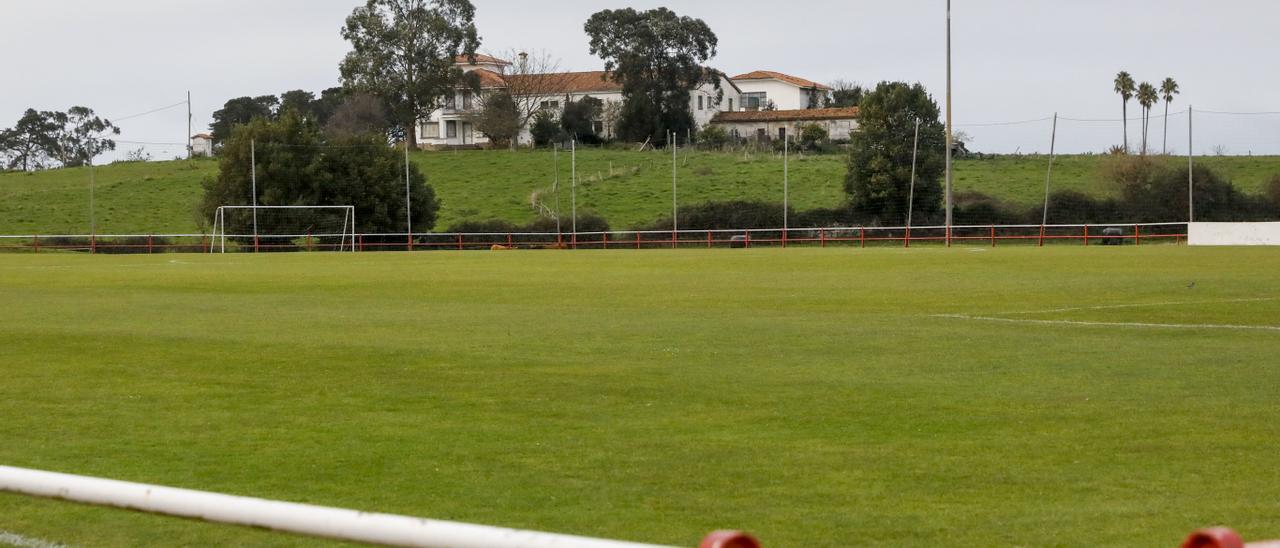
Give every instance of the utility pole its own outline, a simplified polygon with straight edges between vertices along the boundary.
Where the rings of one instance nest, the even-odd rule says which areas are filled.
[[[676,134],[674,130],[669,133],[669,144],[672,150],[672,186],[673,192],[672,196],[673,204],[673,248],[677,246],[678,230],[678,199],[677,176],[677,159]]]
[[[557,235],[557,245],[562,245],[562,231],[560,207],[561,203],[561,197],[559,193],[559,182],[558,155],[558,150],[561,145],[560,143],[553,143],[553,160],[554,172],[553,193],[555,194],[556,204],[555,214]]]
[[[949,247],[953,222],[953,128],[952,101],[952,73],[951,18],[951,0],[947,0],[946,11],[946,38],[947,42],[946,49],[947,56],[946,83],[946,152],[945,203],[946,239]]]
[[[789,226],[789,150],[790,132],[784,138],[784,198],[783,223],[784,243],[785,241]]]
[[[193,158],[192,122],[193,118],[192,114],[191,97],[190,90],[187,93],[188,120],[187,143],[188,161]]]
[[[91,236],[96,235],[96,221],[94,209],[95,174],[94,164],[90,158],[89,165],[89,172],[90,176],[89,181],[89,204],[90,232]]]
[[[1055,112],[1053,126],[1051,141],[1050,158],[1048,170],[1046,178],[1043,215],[1041,228],[1042,232],[1047,224],[1047,217],[1049,205],[1050,189],[1050,184],[1054,162],[1056,158],[1056,129],[1058,117],[1058,113]]]
[[[912,170],[910,186],[906,228],[908,237],[907,244],[909,247],[909,237],[913,219],[914,195],[914,190],[917,173],[917,167],[920,125],[922,121],[917,117],[915,124],[915,132],[913,148],[913,153]]]
[[[577,240],[577,224],[576,201],[576,184],[577,180],[576,165],[576,139],[571,140],[571,196],[572,218],[572,246],[576,250]]]

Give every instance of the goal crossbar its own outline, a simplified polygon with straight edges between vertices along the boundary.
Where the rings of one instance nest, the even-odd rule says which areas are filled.
[[[392,546],[475,548],[555,547],[560,548],[660,548],[654,545],[427,519],[398,515],[360,512],[352,510],[278,501],[4,466],[0,466],[0,491],[207,521],[267,529],[316,537]]]
[[[302,205],[280,206],[231,205],[219,207],[215,213],[213,225],[213,237],[210,243],[210,252],[226,253],[226,238],[253,238],[255,250],[261,238],[285,239],[310,238],[339,238],[338,252],[357,251],[355,206],[346,205],[324,205],[310,206]],[[297,231],[265,235],[260,232],[258,215],[259,211],[343,211],[342,225],[340,231],[304,232]],[[244,234],[228,234],[227,223],[227,212],[252,211],[252,232]]]

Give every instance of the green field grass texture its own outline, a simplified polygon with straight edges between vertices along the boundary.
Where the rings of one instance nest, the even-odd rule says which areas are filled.
[[[1280,448],[1279,367],[1280,294],[1274,282],[1280,256],[1270,249],[1151,248],[815,249],[185,256],[0,255],[1,324],[0,464],[302,502],[628,540],[689,545],[716,528],[749,529],[768,546],[1106,545],[1171,546],[1197,527],[1226,523],[1250,538],[1280,538],[1280,477],[1274,472]],[[198,545],[311,545],[313,541],[243,529],[0,495],[0,530],[55,542],[95,546]],[[955,316],[1005,318],[1001,323]]]
[[[415,152],[413,159],[423,170],[443,203],[435,229],[441,231],[460,221],[500,219],[522,224],[537,218],[531,198],[541,190],[543,203],[554,208],[555,160],[551,151],[502,151]],[[203,231],[193,212],[201,193],[200,180],[217,175],[216,160],[116,164],[95,168],[95,223],[98,234],[197,233]],[[615,229],[625,229],[669,214],[671,205],[671,159],[668,152],[591,148],[578,151],[578,208],[602,214]],[[0,173],[0,234],[85,234],[89,232],[89,169],[65,169],[32,174]],[[783,195],[783,158],[773,153],[740,153],[682,152],[678,159],[679,203],[684,204],[741,199],[781,202]],[[961,160],[956,163],[956,193],[979,192],[1027,206],[1042,202],[1048,157],[1031,155]],[[794,208],[835,207],[844,202],[845,157],[838,155],[796,155],[790,158],[790,199]],[[1117,190],[1104,177],[1107,156],[1059,156],[1055,163],[1053,188],[1107,196]],[[1219,171],[1246,192],[1258,192],[1271,177],[1280,175],[1280,157],[1205,157],[1196,159]],[[570,210],[571,160],[568,153],[559,154],[562,216]]]

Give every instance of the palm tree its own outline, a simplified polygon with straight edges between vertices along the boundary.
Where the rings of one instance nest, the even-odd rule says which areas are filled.
[[[1125,71],[1121,71],[1116,77],[1114,83],[1114,90],[1122,97],[1123,103],[1123,107],[1122,111],[1124,130],[1124,149],[1127,154],[1129,149],[1128,145],[1127,130],[1127,104],[1129,100],[1133,98],[1136,90],[1135,85],[1135,81],[1129,73]]]
[[[1163,127],[1164,135],[1162,150],[1162,154],[1167,154],[1167,128],[1168,114],[1170,103],[1174,100],[1174,96],[1180,93],[1180,89],[1178,83],[1171,77],[1165,79],[1161,85],[1161,90],[1162,97],[1165,103],[1164,128]]]
[[[1150,114],[1152,107],[1159,102],[1159,94],[1155,86],[1149,83],[1145,82],[1138,87],[1137,96],[1138,101],[1143,110],[1142,119],[1142,145],[1141,154],[1144,155],[1148,152],[1148,141]]]

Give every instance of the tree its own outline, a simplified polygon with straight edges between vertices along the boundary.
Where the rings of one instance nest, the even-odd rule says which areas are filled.
[[[55,145],[49,152],[65,167],[79,167],[91,164],[93,159],[104,152],[114,150],[117,144],[107,136],[120,134],[120,129],[108,120],[95,116],[93,109],[81,106],[74,106],[64,113],[60,112],[53,113],[53,121],[60,127],[52,137]]]
[[[807,109],[821,109],[827,107],[827,95],[821,88],[813,87],[805,90],[808,96],[808,102]]]
[[[594,122],[601,116],[604,105],[602,100],[589,96],[585,96],[580,100],[567,102],[561,115],[561,128],[571,137],[580,142],[595,143],[601,141],[594,128]]]
[[[210,125],[213,140],[216,145],[220,145],[231,136],[234,127],[240,125],[247,124],[258,118],[271,119],[275,117],[277,107],[280,103],[278,98],[274,94],[255,97],[241,97],[232,99],[226,102],[222,109],[214,112],[213,121]]]
[[[1139,103],[1142,108],[1142,148],[1141,152],[1144,156],[1148,151],[1148,141],[1150,114],[1152,108],[1159,100],[1159,95],[1155,87],[1151,83],[1144,82],[1138,87],[1137,98]]]
[[[514,145],[522,127],[517,102],[509,92],[499,91],[491,93],[483,98],[480,105],[479,114],[472,119],[476,129],[488,137],[495,146],[502,146],[506,144]]]
[[[563,131],[560,123],[556,116],[552,111],[544,110],[535,115],[530,130],[535,146],[546,146],[563,139]]]
[[[544,51],[509,50],[503,54],[493,56],[511,61],[504,78],[507,92],[514,105],[519,129],[528,127],[542,107],[541,103],[549,97],[559,97],[566,92],[564,73],[560,68],[560,62]],[[518,139],[512,139],[511,144],[512,148],[518,146]]]
[[[867,91],[859,84],[842,80],[836,80],[830,84],[832,90],[832,100],[828,106],[835,108],[845,108],[858,106],[862,98]]]
[[[276,121],[260,118],[234,129],[220,156],[218,176],[202,182],[204,192],[196,216],[210,223],[218,207],[226,205],[241,205],[253,202],[252,187],[251,142],[257,162],[257,202],[261,205],[354,205],[360,230],[367,233],[402,233],[406,226],[405,166],[402,155],[387,145],[383,137],[375,134],[351,135],[326,138],[315,123],[289,110]],[[414,230],[434,227],[439,203],[418,166],[410,164],[409,170]],[[244,234],[244,227],[227,226],[228,232]]]
[[[319,97],[312,103],[311,108],[315,118],[315,122],[322,127],[326,125],[331,118],[346,101],[349,95],[343,87],[332,87],[322,91]]]
[[[851,135],[848,169],[844,188],[856,213],[879,222],[896,224],[905,221],[909,200],[915,127],[916,121],[920,120],[920,140],[914,203],[916,219],[935,219],[941,210],[943,196],[941,178],[945,170],[945,131],[937,104],[920,84],[909,85],[902,82],[884,82],[862,98],[859,126]]]
[[[370,133],[380,135],[387,141],[395,140],[390,127],[392,123],[388,118],[386,111],[381,100],[371,95],[359,93],[349,95],[330,117],[324,126],[324,133],[331,138],[351,137]]]
[[[829,133],[827,129],[821,125],[817,124],[808,124],[800,128],[800,136],[799,134],[800,145],[803,150],[814,150],[822,143],[826,142],[829,138]]]
[[[1132,99],[1136,91],[1135,82],[1130,74],[1126,71],[1122,71],[1116,75],[1114,82],[1114,91],[1122,97],[1122,121],[1124,129],[1124,139],[1123,150],[1127,153],[1129,150],[1127,134],[1127,105],[1130,99]]]
[[[707,24],[699,19],[680,16],[665,7],[641,12],[631,8],[601,11],[591,16],[584,28],[590,39],[590,52],[604,60],[606,72],[621,85],[625,103],[618,129],[622,138],[635,141],[650,139],[662,141],[669,130],[682,135],[695,126],[690,106],[690,91],[710,82],[719,90],[720,73],[704,67],[705,63],[716,55],[718,39]]]
[[[62,126],[57,121],[57,113],[27,109],[13,128],[0,131],[0,148],[4,148],[6,159],[6,168],[27,171],[34,171],[48,168],[52,157],[51,151],[57,148],[57,135]]]
[[[1174,99],[1180,92],[1179,84],[1173,78],[1169,77],[1162,82],[1160,91],[1165,104],[1165,111],[1163,127],[1164,138],[1163,136],[1162,154],[1168,154],[1168,113],[1170,105]]]
[[[286,92],[280,95],[280,99],[279,114],[292,110],[296,112],[301,116],[310,120],[315,120],[314,104],[316,100],[316,94],[299,89]]]
[[[340,70],[344,86],[379,97],[393,120],[407,133],[408,142],[417,143],[416,122],[438,108],[443,98],[467,81],[455,60],[461,56],[473,57],[480,42],[474,22],[475,8],[469,0],[368,0],[364,6],[356,8],[346,21],[341,36],[351,43],[352,49],[341,62]]]

